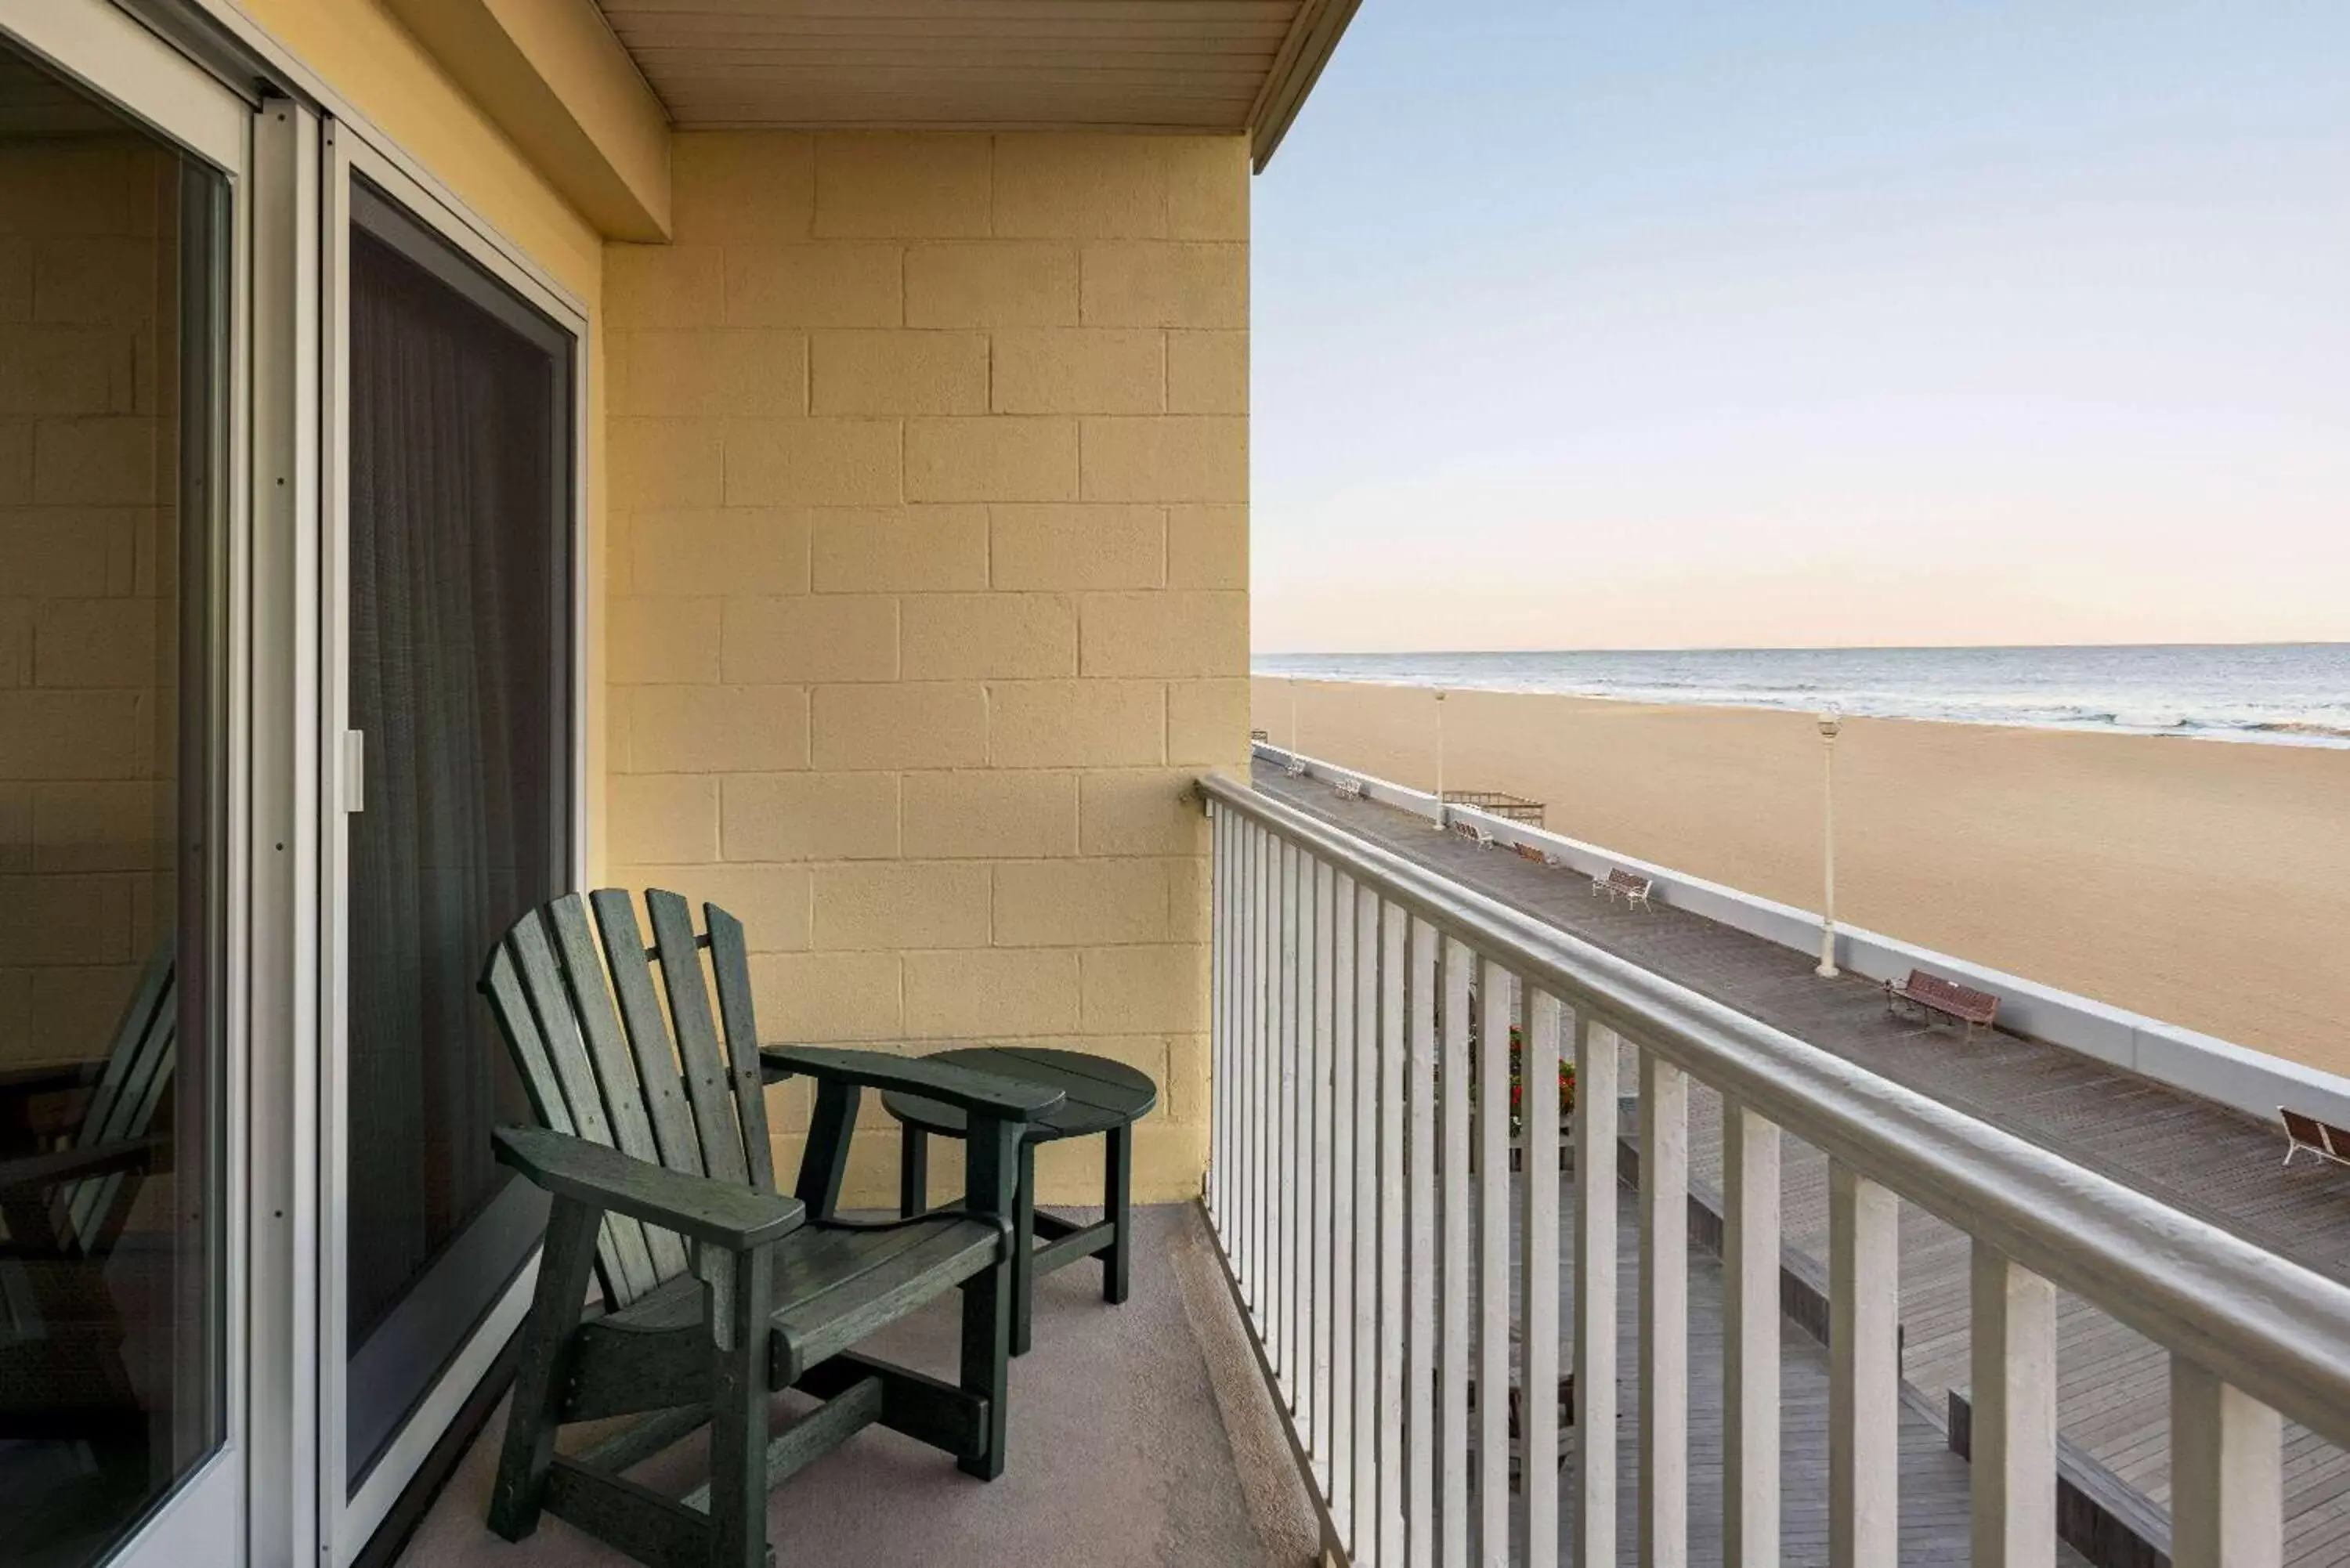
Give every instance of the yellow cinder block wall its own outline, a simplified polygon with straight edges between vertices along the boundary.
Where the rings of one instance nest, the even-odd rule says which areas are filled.
[[[1058,134],[804,134],[683,133],[674,140],[674,244],[606,247],[611,523],[607,569],[610,742],[606,852],[611,878],[718,900],[748,924],[763,1036],[921,1052],[957,1043],[1032,1043],[1101,1053],[1143,1068],[1161,1085],[1160,1107],[1136,1132],[1138,1201],[1195,1196],[1207,1147],[1207,968],[1205,824],[1183,794],[1197,772],[1246,758],[1247,157],[1243,139]],[[1039,1186],[1049,1201],[1099,1202],[1099,1140],[1046,1149]],[[869,1105],[850,1177],[851,1202],[895,1197],[892,1127]],[[778,1168],[795,1168],[808,1116],[803,1085],[773,1100]],[[961,1177],[945,1158],[932,1167],[941,1198]]]

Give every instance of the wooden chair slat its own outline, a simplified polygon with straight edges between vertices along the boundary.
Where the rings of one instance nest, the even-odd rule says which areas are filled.
[[[152,1074],[151,1052],[159,1013],[169,1018],[176,1012],[174,940],[167,937],[147,966],[119,1025],[103,1068],[88,1099],[76,1141],[78,1147],[90,1147],[124,1137],[118,1112],[125,1105],[127,1084]]]
[[[568,985],[577,1025],[585,1041],[619,1149],[632,1157],[657,1164],[662,1160],[639,1080],[612,1002],[606,971],[588,919],[585,901],[576,893],[558,899],[547,909],[556,955]],[[676,1277],[688,1264],[684,1241],[672,1232],[650,1226],[643,1231],[655,1282]]]
[[[720,1012],[751,1182],[764,1189],[774,1186],[773,1158],[765,1111],[764,1086],[747,961],[747,946],[742,923],[717,905],[704,903],[703,912]]]
[[[175,1065],[177,997],[174,940],[167,935],[149,962],[122,1016],[76,1134],[73,1146],[85,1150],[147,1137]],[[139,1185],[125,1173],[119,1172],[62,1187],[49,1200],[58,1237],[88,1257],[106,1256],[127,1219]]]
[[[606,888],[589,895],[620,1011],[636,1062],[639,1082],[660,1152],[660,1162],[670,1168],[691,1173],[705,1173],[694,1116],[686,1102],[668,1023],[656,991],[632,900],[625,889]]]
[[[743,1132],[736,1114],[729,1065],[712,1015],[708,988],[686,900],[673,892],[653,889],[646,893],[681,1073],[699,1129],[705,1170],[713,1177],[734,1181],[748,1180]]]
[[[506,944],[556,1086],[569,1110],[572,1135],[608,1147],[618,1147],[593,1064],[578,1032],[569,992],[557,970],[543,923],[536,918],[526,918],[511,929]],[[605,1266],[607,1291],[618,1305],[636,1299],[659,1284],[642,1225],[631,1218],[606,1216],[598,1257]]]

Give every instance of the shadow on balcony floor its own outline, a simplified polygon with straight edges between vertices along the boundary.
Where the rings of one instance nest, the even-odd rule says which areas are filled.
[[[1099,1301],[1099,1272],[1083,1262],[1038,1283],[1035,1350],[1014,1364],[1009,1469],[993,1484],[965,1478],[938,1451],[874,1427],[780,1487],[770,1499],[769,1529],[778,1564],[855,1564],[1186,1565],[1218,1568],[1306,1563],[1316,1546],[1316,1526],[1196,1207],[1138,1208],[1132,1298],[1117,1309]],[[415,1533],[400,1561],[442,1568],[621,1563],[628,1560],[551,1516],[525,1543],[509,1547],[483,1524],[505,1415],[501,1405]],[[873,1342],[877,1352],[951,1378],[954,1370],[959,1317],[951,1297]],[[632,1472],[638,1480],[675,1495],[698,1480],[704,1446],[698,1437]],[[777,1400],[779,1416],[801,1402],[789,1395]],[[591,1428],[566,1434],[569,1449]]]

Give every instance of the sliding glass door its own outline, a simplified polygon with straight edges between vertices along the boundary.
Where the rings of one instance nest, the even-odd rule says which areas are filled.
[[[237,1057],[226,1019],[235,965],[225,938],[233,850],[227,759],[235,714],[229,651],[237,236],[250,141],[250,110],[110,10],[79,0],[50,0],[39,8],[0,3],[0,1559],[15,1564],[233,1561],[239,1487],[235,1314],[243,1278],[233,1099]]]
[[[339,857],[330,848],[339,1037],[329,1093],[340,1305],[328,1307],[342,1343],[340,1482],[354,1527],[369,1523],[404,1482],[503,1338],[494,1311],[510,1298],[544,1229],[544,1199],[491,1158],[491,1127],[528,1117],[527,1103],[474,987],[491,944],[523,911],[575,886],[574,752],[575,336],[394,194],[392,171],[352,167],[341,192],[339,462],[329,556],[341,587],[330,618],[343,787]]]

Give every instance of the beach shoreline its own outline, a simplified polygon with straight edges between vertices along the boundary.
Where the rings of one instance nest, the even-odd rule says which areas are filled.
[[[1853,924],[2333,1073],[2350,1074],[2350,750],[2295,744],[2180,745],[2173,736],[1861,715],[1846,718],[1836,743],[1838,916]],[[1818,909],[1822,889],[1824,745],[1810,714],[1779,709],[1449,688],[1442,707],[1447,788],[1503,790],[1544,803],[1552,830],[1801,909]],[[1253,681],[1253,724],[1289,745],[1293,691],[1298,750],[1421,789],[1434,787],[1438,702],[1425,686],[1258,676]]]

